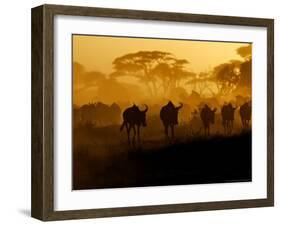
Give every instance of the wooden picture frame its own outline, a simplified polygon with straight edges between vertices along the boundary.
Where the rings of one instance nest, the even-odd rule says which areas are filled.
[[[259,207],[274,206],[274,19],[251,18],[207,15],[144,11],[85,7],[50,5],[43,5],[32,9],[32,123],[32,191],[31,213],[32,217],[45,221],[58,220],[90,218],[122,216],[132,215],[153,214],[195,211]],[[114,208],[88,209],[81,209],[65,211],[54,211],[54,150],[53,146],[54,120],[54,61],[54,15],[68,15],[77,16],[136,19],[144,20],[165,21],[197,23],[265,27],[267,30],[267,161],[267,198],[261,199],[191,203],[184,203],[164,205],[145,206]]]

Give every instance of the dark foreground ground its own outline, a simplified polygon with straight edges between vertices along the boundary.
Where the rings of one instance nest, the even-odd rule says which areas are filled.
[[[247,132],[239,135],[229,136],[216,135],[209,138],[199,137],[195,139],[186,138],[182,138],[173,141],[157,140],[147,140],[140,144],[134,147],[128,145],[124,139],[120,141],[112,134],[103,134],[103,141],[108,141],[105,143],[99,143],[100,139],[85,139],[82,132],[80,130],[81,141],[78,136],[74,139],[73,162],[73,189],[85,189],[150,186],[173,185],[196,184],[251,181],[251,133]],[[93,133],[90,137],[95,137]]]

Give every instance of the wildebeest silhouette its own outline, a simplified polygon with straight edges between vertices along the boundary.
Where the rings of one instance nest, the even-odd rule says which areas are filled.
[[[171,136],[174,137],[174,126],[178,124],[178,112],[181,107],[182,109],[183,104],[181,102],[180,106],[176,107],[174,105],[170,100],[167,105],[163,106],[160,111],[160,119],[161,119],[164,126],[164,128],[165,136],[167,137],[169,136],[168,132],[170,126],[171,129]]]
[[[197,109],[193,109],[195,110],[191,112],[191,118],[189,122],[189,126],[190,134],[191,136],[196,137],[200,136],[200,135],[202,128],[202,124],[201,120],[199,116],[199,113]]]
[[[227,134],[231,134],[233,127],[234,115],[236,107],[233,107],[231,103],[227,104],[224,104],[221,110],[222,120],[222,124],[224,128],[225,133]]]
[[[242,125],[244,128],[248,128],[249,126],[249,125],[251,118],[251,103],[250,101],[245,103],[240,107],[240,112],[239,112],[240,114]]]
[[[210,134],[210,125],[213,124],[214,124],[215,118],[215,113],[217,109],[215,107],[212,111],[211,109],[208,105],[204,104],[206,105],[201,109],[200,116],[203,123],[205,134],[205,136]]]
[[[114,103],[110,106],[107,105],[101,102],[97,102],[95,103],[89,103],[82,106],[79,110],[80,123],[83,125],[89,123],[98,126],[105,126],[109,125],[118,124],[120,123],[121,110],[119,106],[115,103]]]
[[[141,111],[137,105],[136,107],[135,103],[133,106],[126,109],[123,113],[123,122],[120,128],[120,131],[122,131],[124,127],[126,127],[128,139],[128,143],[131,144],[130,135],[131,130],[133,130],[133,138],[132,142],[134,143],[136,134],[137,132],[138,141],[140,141],[140,128],[141,126],[145,127],[146,125],[146,112],[148,111],[148,107],[149,106],[145,105],[146,109]]]
[[[95,105],[93,103],[90,103],[86,104],[82,106],[81,106],[80,110],[81,118],[81,124],[95,124],[94,120],[95,116]]]

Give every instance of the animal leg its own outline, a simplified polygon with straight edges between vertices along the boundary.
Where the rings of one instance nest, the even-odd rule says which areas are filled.
[[[227,133],[226,128],[226,123],[224,119],[223,118],[222,126],[223,124],[224,134],[226,134]]]
[[[246,127],[246,123],[244,119],[242,119],[242,127],[245,128]]]
[[[140,126],[137,126],[137,130],[138,142],[140,142]]]
[[[128,138],[128,142],[130,145],[130,137],[131,125],[128,126],[128,124],[126,124],[127,134]]]
[[[171,137],[174,138],[174,125],[171,125]]]
[[[168,126],[165,125],[164,127],[165,133],[165,137],[168,138]]]
[[[225,135],[228,135],[229,131],[229,123],[227,119],[225,122]]]
[[[133,143],[135,143],[136,131],[135,125],[132,126],[133,132]]]

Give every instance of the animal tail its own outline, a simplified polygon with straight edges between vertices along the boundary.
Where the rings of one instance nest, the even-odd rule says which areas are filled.
[[[126,124],[126,122],[124,120],[120,128],[120,130],[121,132]]]

